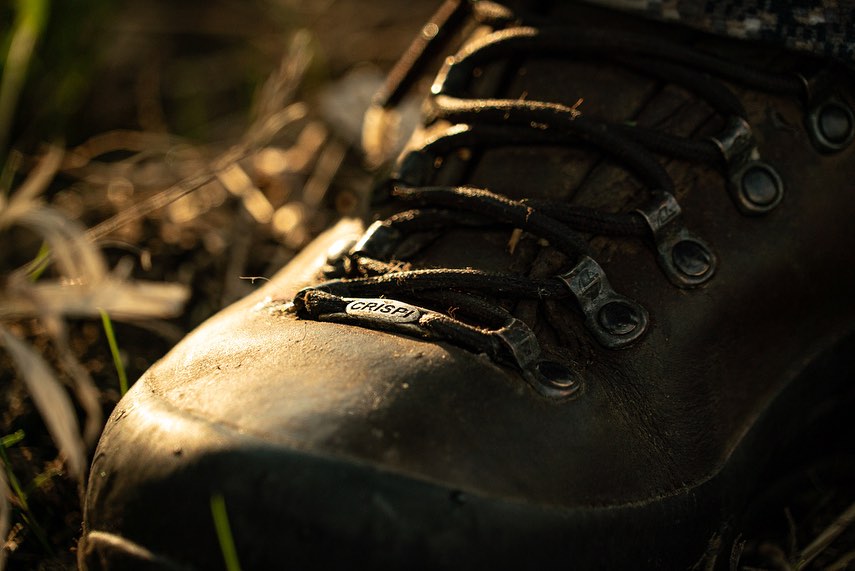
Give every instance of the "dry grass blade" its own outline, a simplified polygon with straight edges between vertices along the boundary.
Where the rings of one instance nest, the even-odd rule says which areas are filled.
[[[218,179],[229,192],[242,199],[243,205],[257,223],[266,224],[273,218],[273,208],[266,196],[253,183],[251,179],[237,163],[218,173]]]
[[[62,166],[63,170],[75,169],[84,167],[95,157],[115,151],[128,151],[139,153],[167,152],[175,145],[183,142],[181,138],[164,133],[160,133],[129,130],[114,130],[93,136],[81,144],[68,151]]]
[[[799,559],[797,568],[800,569],[804,568],[808,565],[821,553],[836,540],[838,536],[844,532],[847,528],[855,522],[855,503],[853,503],[839,516],[809,545],[803,550]]]
[[[243,143],[247,148],[252,149],[263,147],[285,127],[305,117],[308,113],[308,109],[306,105],[302,103],[294,103],[257,121],[248,132],[243,139]]]
[[[245,145],[237,145],[228,149],[211,162],[210,169],[201,171],[180,181],[140,202],[135,203],[128,208],[87,230],[86,236],[94,242],[102,239],[129,223],[152,213],[201,188],[205,185],[215,180],[220,172],[230,168],[236,163],[251,154],[250,148]],[[304,106],[302,112],[291,116],[293,121],[300,118],[306,113]]]
[[[10,492],[6,479],[4,466],[2,460],[0,460],[0,571],[5,568],[5,562],[6,554],[5,543],[9,533],[11,520],[11,507],[8,499]]]
[[[44,359],[28,346],[5,328],[0,327],[0,337],[12,359],[18,373],[25,384],[54,441],[57,445],[73,477],[82,483],[85,473],[85,447],[71,400],[68,394],[53,374]]]
[[[260,123],[252,136],[247,136],[241,144],[232,147],[218,156],[211,162],[209,170],[205,170],[184,179],[164,190],[146,199],[135,204],[112,217],[87,230],[86,235],[92,241],[100,240],[127,224],[162,208],[213,181],[240,161],[253,153],[257,147],[263,145],[285,127],[305,117],[307,113],[306,105],[299,103],[294,103],[276,113]]]
[[[37,205],[36,200],[52,181],[62,162],[64,151],[59,147],[51,145],[45,155],[41,157],[36,165],[21,185],[6,202],[0,202],[0,229],[12,225],[24,214]]]
[[[836,561],[828,567],[827,571],[846,571],[846,569],[850,568],[849,565],[855,562],[855,550],[848,552],[842,556]]]
[[[11,209],[14,210],[14,205],[19,201],[24,205],[35,200],[48,186],[53,179],[63,161],[64,151],[60,146],[53,145],[48,147],[47,151],[41,158],[37,166],[32,171],[21,185],[16,191],[10,204]]]
[[[103,415],[100,403],[100,393],[91,376],[74,355],[68,345],[67,340],[63,339],[61,343],[55,343],[58,350],[61,362],[64,369],[71,377],[74,382],[75,395],[86,414],[86,419],[83,432],[84,441],[88,448],[94,446],[103,428]]]
[[[283,60],[278,71],[274,73],[262,89],[252,122],[241,142],[221,154],[211,161],[208,168],[186,178],[143,201],[137,203],[90,229],[86,233],[87,238],[94,242],[109,235],[130,222],[146,216],[215,180],[226,179],[228,189],[241,197],[255,217],[263,222],[269,221],[273,211],[266,198],[252,185],[236,179],[235,170],[237,163],[268,142],[287,126],[307,116],[307,106],[302,103],[288,103],[293,97],[311,59],[308,47],[310,37],[308,33],[297,33],[294,38],[289,54]],[[74,152],[74,160],[70,161],[68,167],[78,167],[89,161],[95,152],[103,152],[109,144],[115,144],[122,139],[118,136],[104,141],[95,141],[92,149],[84,148]],[[133,140],[138,148],[141,141]]]
[[[74,283],[95,284],[102,282],[106,275],[106,264],[100,251],[86,236],[85,228],[77,222],[69,219],[51,207],[40,206],[31,208],[20,214],[17,221],[20,225],[28,227],[42,235],[51,247],[52,259],[57,263],[63,276]],[[19,284],[22,276],[17,272],[13,279]]]
[[[39,201],[39,196],[47,187],[53,179],[63,160],[64,151],[57,147],[50,147],[19,188],[14,192],[6,203],[0,205],[0,229],[16,224],[27,227],[42,235],[51,248],[50,256],[58,265],[65,277],[72,280],[93,283],[100,281],[106,273],[106,266],[98,249],[86,238],[83,226],[76,222],[68,219],[53,208],[45,206]],[[19,287],[26,282],[26,274],[36,268],[28,268],[13,273],[9,280],[10,286]]]
[[[246,135],[251,137],[260,127],[292,101],[312,58],[310,46],[311,34],[304,29],[295,33],[291,41],[288,51],[281,60],[279,69],[268,78],[261,90],[253,111],[253,122]]]
[[[180,314],[190,294],[189,288],[181,284],[144,281],[124,282],[114,281],[99,289],[95,309],[99,307],[108,312],[114,319],[165,318],[174,317]],[[87,310],[93,309],[89,306]]]
[[[310,209],[319,209],[326,194],[346,155],[347,150],[345,146],[333,141],[326,145],[317,161],[315,169],[305,187],[303,191],[304,201]]]
[[[100,403],[100,393],[87,369],[81,364],[70,347],[68,341],[68,336],[65,324],[57,315],[43,314],[42,321],[46,326],[57,350],[60,362],[63,368],[72,378],[76,399],[86,413],[86,420],[83,432],[85,444],[90,447],[94,445],[103,427],[103,415]]]
[[[39,317],[47,313],[63,316],[94,318],[100,315],[99,308],[109,312],[113,318],[121,320],[129,319],[174,317],[179,314],[189,295],[189,289],[182,284],[139,281],[129,282],[106,279],[93,287],[82,285],[72,285],[55,282],[43,282],[31,285],[20,295],[4,297],[0,292],[0,319]]]

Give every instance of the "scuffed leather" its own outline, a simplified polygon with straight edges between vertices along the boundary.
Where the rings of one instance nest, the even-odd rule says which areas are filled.
[[[678,290],[661,273],[650,248],[639,241],[597,238],[593,244],[614,288],[648,308],[651,328],[635,346],[614,351],[601,348],[587,335],[571,302],[515,308],[536,330],[544,347],[571,362],[584,387],[573,400],[557,401],[540,396],[513,370],[454,346],[344,325],[301,320],[281,309],[293,294],[316,279],[328,246],[341,236],[358,233],[358,223],[346,223],[330,231],[261,290],[206,322],[139,380],[111,418],[94,464],[87,505],[87,528],[127,534],[144,545],[161,542],[164,554],[182,553],[182,542],[147,529],[141,508],[165,494],[190,523],[189,559],[211,533],[195,529],[205,510],[187,499],[215,484],[234,490],[240,520],[254,530],[253,513],[263,522],[261,536],[299,545],[300,521],[315,531],[305,545],[342,548],[323,555],[342,563],[351,549],[383,567],[407,560],[429,567],[488,561],[538,548],[530,563],[570,552],[591,566],[600,558],[620,566],[655,567],[690,564],[748,492],[758,464],[774,446],[795,437],[815,416],[810,409],[844,390],[835,376],[805,371],[848,337],[855,323],[855,191],[855,146],[833,156],[818,155],[801,126],[802,112],[796,101],[740,91],[765,160],[777,168],[787,187],[783,204],[762,218],[740,216],[725,190],[723,177],[711,168],[675,161],[668,162],[688,227],[711,243],[721,262],[715,277],[700,289]],[[626,117],[686,134],[707,132],[715,120],[710,110],[687,92],[584,62],[561,64],[543,60],[526,63],[505,93],[571,104],[583,96],[582,112]],[[624,171],[581,149],[510,149],[486,152],[467,182],[516,198],[530,196],[573,199],[586,205],[626,211],[646,195]],[[562,257],[526,239],[512,255],[504,248],[509,236],[469,231],[450,232],[416,262],[441,266],[477,265],[488,269],[545,272],[561,267]],[[454,512],[455,493],[471,498],[466,507]],[[676,536],[682,545],[665,552]]]

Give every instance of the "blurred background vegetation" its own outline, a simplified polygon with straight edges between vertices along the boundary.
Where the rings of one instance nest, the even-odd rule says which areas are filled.
[[[0,6],[0,409],[0,539],[7,569],[74,569],[81,519],[80,499],[93,447],[104,421],[127,386],[186,333],[217,310],[259,286],[254,277],[268,278],[313,236],[339,216],[361,212],[370,183],[359,149],[360,116],[384,74],[433,10],[436,2],[251,0],[10,0]]]

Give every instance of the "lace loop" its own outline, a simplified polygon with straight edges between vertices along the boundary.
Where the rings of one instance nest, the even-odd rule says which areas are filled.
[[[720,114],[729,118],[721,134],[705,140],[694,140],[647,128],[627,125],[615,126],[623,135],[659,153],[677,158],[716,165],[720,163],[721,141],[732,139],[734,123],[747,126],[745,109],[736,96],[720,82],[694,70],[716,71],[725,76],[793,95],[801,91],[801,83],[792,76],[757,72],[748,74],[738,66],[690,49],[677,49],[666,41],[624,33],[615,38],[604,36],[602,32],[561,28],[542,30],[526,27],[495,32],[466,47],[447,63],[433,87],[437,117],[453,120],[496,122],[495,115],[483,112],[484,102],[493,107],[497,102],[469,101],[470,113],[466,114],[467,106],[456,99],[464,94],[475,67],[496,58],[508,57],[521,50],[525,53],[571,54],[584,53],[605,54],[616,62],[658,79],[678,84],[700,95]],[[776,207],[783,199],[783,184],[774,167],[761,160],[754,144],[751,166],[743,162],[735,165],[726,158],[724,172],[730,193],[741,213],[748,215],[764,214]],[[511,111],[525,110],[524,116],[552,125],[553,118],[537,103],[504,102],[504,122],[520,122],[511,116]],[[825,120],[828,124],[850,123],[855,137],[855,115],[848,121],[844,108],[830,103],[825,115],[843,118]],[[557,120],[561,129],[573,130],[564,116]],[[814,130],[819,140],[823,139],[821,125]],[[568,114],[568,110],[551,107],[552,112]],[[833,127],[834,133],[846,129]]]
[[[528,231],[545,238],[554,246],[573,259],[591,253],[588,244],[581,236],[563,224],[520,201],[515,201],[483,189],[468,187],[428,187],[412,188],[395,186],[394,196],[409,200],[417,200],[427,204],[467,210]]]
[[[724,161],[728,178],[727,186],[733,200],[742,213],[748,215],[765,214],[777,206],[783,198],[783,182],[775,169],[767,163],[761,160],[750,126],[743,118],[731,117],[727,127],[719,137],[710,137],[711,142],[716,145]]]
[[[656,247],[658,262],[671,282],[679,287],[692,287],[700,285],[710,279],[715,271],[717,260],[710,247],[701,239],[689,232],[683,225],[680,206],[672,194],[662,191],[654,191],[652,200],[644,207],[637,210],[649,227]]]
[[[575,393],[579,386],[566,364],[544,359],[535,333],[501,305],[514,300],[572,300],[592,337],[603,347],[616,350],[640,339],[649,326],[649,314],[640,304],[616,292],[590,250],[587,234],[642,238],[651,243],[660,268],[673,284],[684,289],[705,284],[714,276],[719,261],[710,245],[685,227],[673,179],[653,154],[707,164],[722,171],[728,191],[741,214],[766,214],[781,202],[785,186],[774,168],[762,160],[742,102],[721,79],[775,94],[801,98],[808,110],[806,121],[813,141],[822,152],[835,152],[855,138],[855,113],[825,80],[756,70],[661,38],[638,34],[574,27],[558,27],[533,16],[517,17],[498,3],[450,0],[440,9],[395,69],[374,104],[385,109],[398,103],[427,64],[469,18],[494,28],[447,58],[431,88],[426,120],[434,135],[398,160],[385,191],[407,209],[373,223],[351,248],[341,248],[328,264],[328,281],[298,292],[293,304],[300,317],[354,324],[434,339],[442,339],[515,366],[542,395],[561,398]],[[679,85],[699,96],[722,118],[722,127],[711,137],[689,138],[634,124],[612,124],[584,115],[576,105],[518,99],[475,99],[469,92],[478,68],[501,61],[500,72],[520,56],[605,57],[612,63],[658,81]],[[541,198],[513,199],[487,189],[443,183],[464,180],[471,151],[513,145],[589,146],[631,172],[650,193],[650,200],[632,212],[608,212]],[[405,262],[450,228],[513,229],[541,238],[565,256],[570,269],[548,279],[465,268],[414,269]]]
[[[406,154],[392,174],[392,178],[410,186],[422,186],[430,183],[437,159],[459,149],[472,147],[489,148],[514,145],[519,146],[535,145],[550,146],[585,146],[590,147],[610,157],[627,168],[644,184],[650,188],[661,188],[673,192],[674,184],[670,176],[658,161],[643,147],[621,135],[617,128],[578,114],[570,121],[558,127],[551,125],[539,125],[531,117],[528,123],[512,124],[509,116],[498,124],[482,123],[458,124],[429,140],[419,149]],[[450,120],[462,120],[462,117],[443,113],[442,118]],[[485,117],[476,117],[479,121]]]
[[[556,277],[565,285],[577,301],[584,315],[586,327],[603,346],[610,348],[619,348],[631,343],[639,338],[647,328],[648,315],[645,309],[635,302],[614,292],[603,270],[592,258],[585,256],[568,272]]]

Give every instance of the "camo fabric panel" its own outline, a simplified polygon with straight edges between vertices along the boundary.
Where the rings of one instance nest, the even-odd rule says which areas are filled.
[[[762,40],[781,43],[793,49],[837,58],[855,65],[855,0],[802,0],[795,2],[782,0],[588,0],[589,3],[630,11],[642,12],[647,16],[657,19],[677,22],[713,33],[740,38]]]

